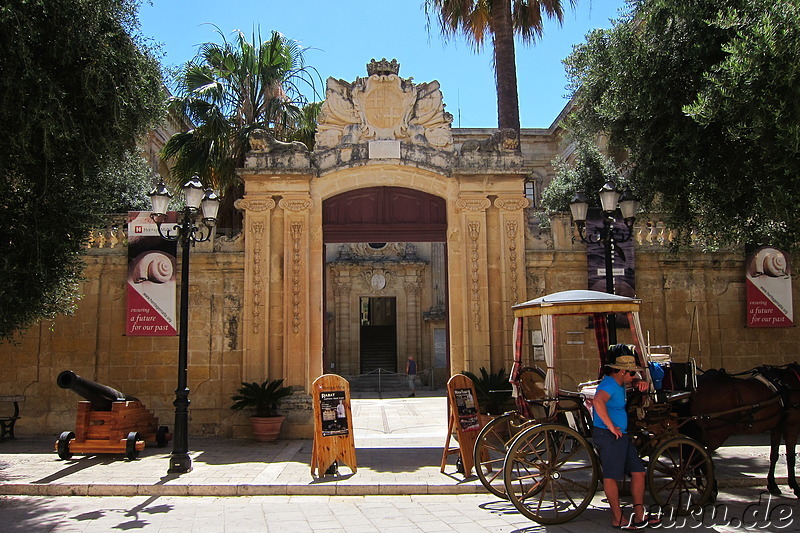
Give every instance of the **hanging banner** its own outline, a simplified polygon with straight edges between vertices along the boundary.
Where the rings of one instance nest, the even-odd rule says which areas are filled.
[[[176,261],[177,243],[164,240],[159,235],[157,227],[150,217],[150,212],[128,212],[128,263],[126,336],[171,336],[177,334],[176,321]],[[165,224],[173,225],[178,218],[175,212],[167,213]]]
[[[790,256],[786,253],[776,248],[764,246],[757,249],[747,257],[746,266],[747,327],[793,327],[793,307]]]
[[[614,294],[629,297],[635,297],[635,255],[633,238],[621,243],[615,243],[616,248],[612,254],[614,286]],[[588,289],[601,292],[608,292],[606,287],[605,250],[604,243],[587,245],[588,284]],[[603,229],[603,222],[599,215],[599,211],[590,209],[586,222],[586,235],[594,237]],[[627,313],[616,313],[617,328],[628,328]],[[628,235],[630,231],[623,222],[615,222],[614,226],[620,235]]]

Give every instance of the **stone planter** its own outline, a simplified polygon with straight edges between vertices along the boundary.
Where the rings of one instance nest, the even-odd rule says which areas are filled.
[[[277,440],[284,418],[283,416],[265,417],[261,417],[251,416],[250,419],[253,430],[253,434],[255,442],[274,442]]]

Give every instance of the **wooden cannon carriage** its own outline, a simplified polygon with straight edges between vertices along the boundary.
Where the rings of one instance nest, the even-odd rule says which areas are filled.
[[[82,378],[71,371],[67,370],[60,373],[56,380],[59,387],[71,390],[86,400],[78,402],[75,432],[68,431],[62,432],[55,444],[55,450],[61,459],[68,460],[75,454],[98,454],[102,453],[123,454],[130,460],[136,459],[148,441],[161,447],[166,446],[171,437],[166,426],[159,426],[157,417],[136,398],[109,387]]]

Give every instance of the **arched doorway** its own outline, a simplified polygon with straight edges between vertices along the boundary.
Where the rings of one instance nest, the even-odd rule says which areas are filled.
[[[406,188],[386,186],[353,190],[325,199],[322,205],[323,236],[325,265],[324,287],[326,318],[323,336],[323,364],[326,371],[349,375],[371,372],[379,368],[392,372],[403,372],[406,357],[413,354],[425,369],[440,369],[442,376],[449,373],[447,314],[446,234],[447,226],[446,201],[438,196]]]

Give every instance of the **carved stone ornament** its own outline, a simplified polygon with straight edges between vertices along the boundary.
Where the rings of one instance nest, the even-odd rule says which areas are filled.
[[[305,211],[309,209],[313,206],[313,201],[309,198],[284,198],[279,201],[278,206],[283,209],[293,212],[298,212]]]
[[[488,198],[482,197],[476,197],[472,198],[466,197],[461,197],[456,200],[456,206],[459,210],[466,211],[472,211],[474,212],[486,210],[491,206],[491,202]]]
[[[508,211],[513,211],[522,209],[527,208],[530,204],[530,200],[526,198],[516,197],[500,197],[494,200],[494,204],[497,208]]]
[[[261,212],[273,209],[276,205],[274,200],[270,199],[264,199],[254,200],[243,198],[235,201],[234,205],[236,209],[246,211]]]
[[[414,144],[442,149],[452,150],[453,145],[450,127],[453,117],[446,112],[438,82],[414,84],[411,78],[406,79],[398,77],[399,66],[395,60],[389,62],[384,59],[379,62],[374,61],[368,65],[369,78],[356,78],[354,83],[328,78],[325,98],[319,115],[315,149],[322,149],[374,140],[399,140]]]

